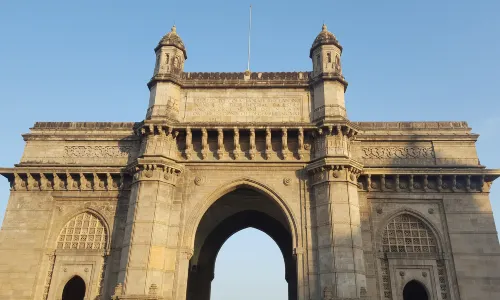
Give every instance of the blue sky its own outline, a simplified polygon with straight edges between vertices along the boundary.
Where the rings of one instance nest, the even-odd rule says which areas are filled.
[[[490,168],[499,168],[497,129],[500,125],[499,77],[500,63],[500,2],[492,0],[466,1],[458,0],[436,1],[269,1],[253,1],[252,71],[289,71],[310,70],[309,48],[324,21],[345,48],[342,58],[344,74],[349,82],[346,98],[349,117],[356,121],[406,121],[467,120],[475,133],[482,134],[476,146],[482,163]],[[148,100],[147,82],[153,71],[154,58],[153,48],[174,23],[187,48],[186,71],[242,71],[246,70],[248,13],[248,1],[7,1],[0,1],[0,122],[2,146],[0,150],[0,166],[8,168],[19,161],[24,145],[21,136],[37,121],[138,121],[144,118]],[[216,300],[235,299],[286,299],[283,264],[277,247],[270,238],[255,230],[245,230],[232,237],[223,247],[218,258],[212,292]],[[0,219],[3,215],[9,194],[7,180],[1,179],[0,184]],[[495,217],[500,215],[500,189],[496,183],[491,194]],[[243,286],[235,285],[245,279],[247,284]]]

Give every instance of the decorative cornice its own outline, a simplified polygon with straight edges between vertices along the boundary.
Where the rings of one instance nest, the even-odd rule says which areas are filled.
[[[429,172],[421,171],[417,173],[405,172],[398,173],[394,172],[378,173],[373,173],[365,170],[360,176],[358,180],[358,187],[360,191],[375,192],[469,192],[489,192],[492,183],[500,174],[499,170],[485,170],[490,172],[479,172],[472,170],[463,173],[443,170],[436,170]]]
[[[129,174],[121,172],[103,171],[87,171],[71,169],[65,170],[58,169],[53,171],[40,169],[27,170],[22,168],[15,168],[11,169],[0,169],[0,174],[8,178],[12,191],[110,191],[125,190],[129,188],[130,178]]]

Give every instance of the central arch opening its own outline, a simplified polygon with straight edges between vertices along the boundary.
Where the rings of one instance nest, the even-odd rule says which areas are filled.
[[[193,255],[190,261],[187,292],[187,300],[209,300],[211,295],[212,282],[215,276],[215,264],[218,253],[225,242],[234,234],[244,229],[254,228],[268,235],[278,246],[285,269],[284,275],[287,285],[287,300],[297,300],[297,276],[296,263],[293,254],[293,239],[287,216],[275,200],[266,194],[248,187],[241,187],[221,197],[208,208],[201,219],[196,230]],[[265,276],[266,270],[259,271]]]
[[[251,228],[247,228],[236,233],[227,240],[222,247],[217,256],[215,266],[215,275],[212,283],[211,296],[211,300],[224,300],[228,299],[251,300],[257,299],[266,300],[286,300],[288,289],[286,280],[284,279],[285,273],[284,263],[282,254],[276,243],[268,236],[264,233],[258,230]]]

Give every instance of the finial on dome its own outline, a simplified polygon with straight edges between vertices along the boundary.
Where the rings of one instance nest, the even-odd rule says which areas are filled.
[[[310,52],[310,57],[312,57],[312,54],[313,50],[320,46],[325,45],[333,45],[337,47],[342,51],[342,47],[339,43],[335,36],[335,35],[328,31],[327,26],[323,21],[322,30],[317,36],[312,45]]]
[[[171,29],[172,34],[173,33],[176,33],[176,27],[174,24]]]

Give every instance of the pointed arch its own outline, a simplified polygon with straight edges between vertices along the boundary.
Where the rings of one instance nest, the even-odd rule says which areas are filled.
[[[66,222],[59,232],[56,243],[56,249],[67,250],[109,250],[110,245],[109,240],[109,228],[103,217],[98,213],[87,208],[86,210],[73,214]]]
[[[407,280],[407,281],[403,286],[403,300],[428,300],[430,295],[429,290],[426,285],[422,282],[418,280],[414,279],[410,279],[412,280]]]
[[[381,221],[376,233],[377,248],[384,252],[397,252],[404,251],[417,252],[420,250],[429,250],[429,253],[434,253],[438,254],[443,252],[443,240],[440,233],[434,224],[429,221],[426,217],[419,212],[408,208],[404,208],[392,213]],[[385,236],[391,229],[396,235],[398,231],[404,232],[403,228],[400,230],[395,228],[397,222],[402,224],[404,223],[408,224],[408,227],[415,226],[423,228],[414,228],[412,229],[426,230],[428,238],[423,236],[406,236],[406,240],[416,238],[420,241],[411,241],[408,248],[404,245],[400,245],[398,241],[396,245],[391,245],[391,243],[384,243],[384,239],[389,237]],[[413,244],[421,241],[425,243],[425,239],[429,243],[430,241],[434,240],[434,245],[424,244]],[[421,247],[432,246],[436,248],[434,249]],[[413,231],[410,232],[411,235]]]
[[[63,288],[61,298],[62,296],[62,300],[83,300],[85,296],[87,288],[86,284],[83,278],[77,275],[74,275],[66,282]]]
[[[196,231],[201,220],[206,211],[219,199],[223,196],[239,188],[246,188],[254,190],[262,194],[271,200],[272,200],[280,207],[286,218],[292,238],[294,247],[299,240],[296,219],[288,205],[279,194],[268,186],[252,178],[246,177],[242,177],[226,183],[217,188],[203,201],[197,204],[187,219],[186,228],[183,241],[185,249],[193,249],[195,240]]]

